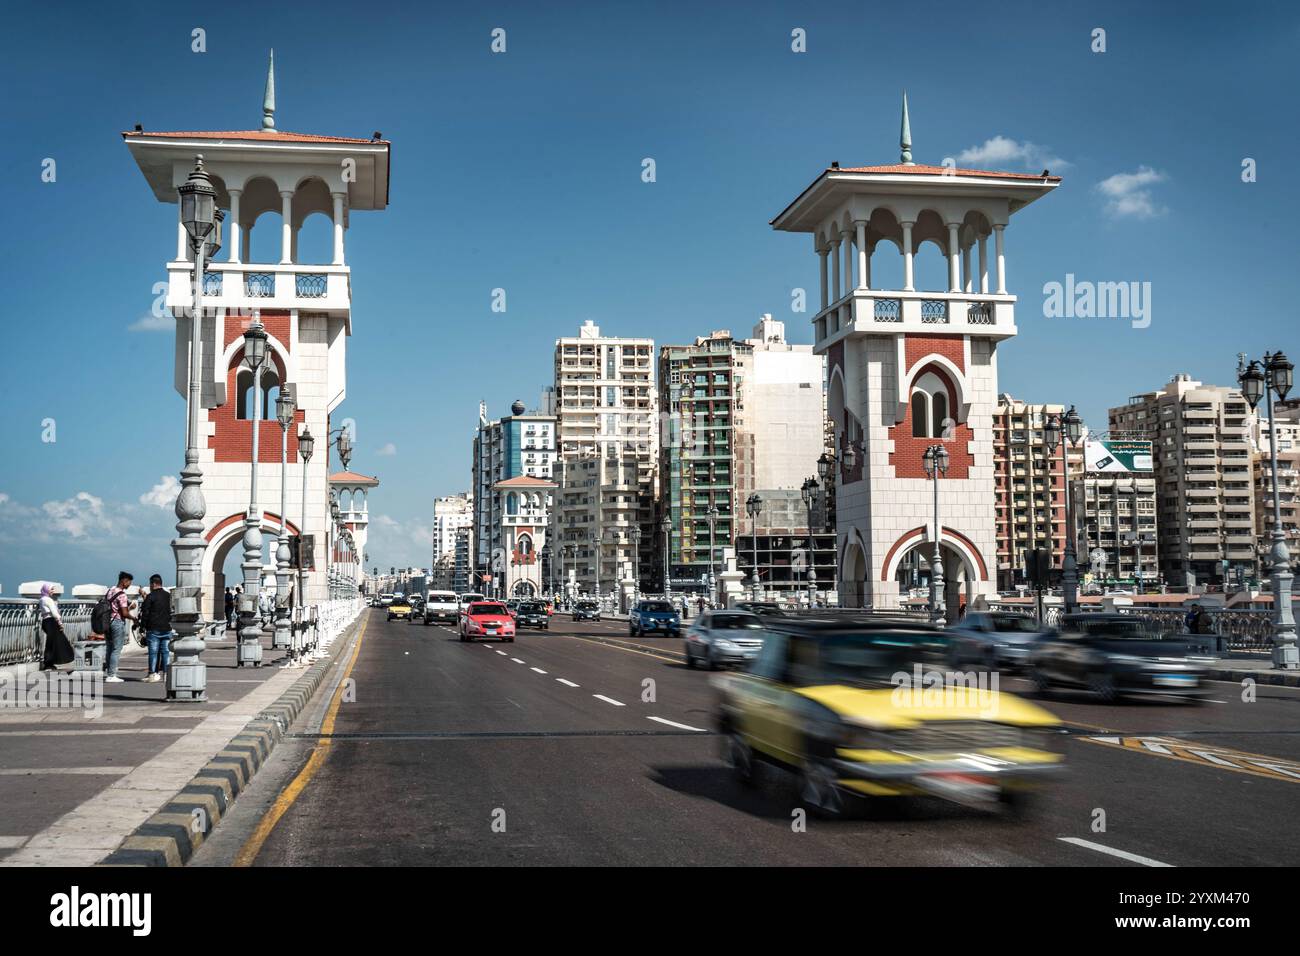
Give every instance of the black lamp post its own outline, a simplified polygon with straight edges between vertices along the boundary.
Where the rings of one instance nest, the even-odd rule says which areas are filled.
[[[1082,420],[1073,405],[1063,416],[1052,416],[1044,426],[1044,443],[1047,447],[1050,455],[1054,455],[1056,447],[1061,446],[1064,483],[1065,526],[1066,537],[1062,569],[1063,599],[1065,614],[1077,612],[1078,574],[1076,547],[1071,503],[1068,449],[1077,445],[1082,436]]]
[[[762,497],[755,491],[746,499],[746,511],[751,520],[753,556],[753,571],[752,575],[753,597],[755,601],[760,600],[761,594],[758,559],[758,542],[757,538],[758,520],[762,506]]]
[[[931,620],[935,623],[943,623],[946,618],[946,602],[942,552],[941,547],[942,528],[940,520],[938,485],[939,478],[947,474],[950,458],[946,446],[938,444],[928,446],[922,457],[926,473],[931,478],[933,491],[934,545],[931,561],[930,588],[930,608]]]
[[[664,539],[664,556],[663,560],[664,590],[666,598],[671,596],[670,572],[672,521],[667,513],[661,519],[660,526]]]
[[[258,501],[257,486],[262,410],[261,379],[268,357],[268,336],[257,314],[243,336],[244,362],[252,373],[253,400],[251,414],[250,496],[243,537],[244,559],[242,565],[244,576],[244,589],[239,610],[241,618],[236,666],[260,666],[262,659],[260,605],[262,577],[262,554],[261,507]]]
[[[1261,397],[1265,397],[1270,439],[1271,488],[1273,503],[1273,521],[1270,576],[1273,609],[1274,639],[1272,654],[1273,667],[1283,669],[1300,669],[1300,653],[1297,649],[1297,637],[1292,605],[1292,584],[1291,559],[1281,518],[1277,447],[1277,422],[1274,411],[1274,397],[1284,401],[1293,384],[1294,366],[1282,352],[1265,353],[1262,362],[1251,361],[1247,366],[1244,355],[1239,357],[1238,375],[1243,395],[1254,411]]]

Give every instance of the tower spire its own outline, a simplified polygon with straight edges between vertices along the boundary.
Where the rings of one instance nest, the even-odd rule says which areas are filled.
[[[901,161],[903,165],[913,165],[911,149],[912,144],[906,90],[903,94],[901,129],[900,133]]]
[[[272,48],[270,55],[267,78],[264,95],[262,129],[267,130],[274,130],[275,126],[274,116],[275,108],[274,56],[274,52]]]

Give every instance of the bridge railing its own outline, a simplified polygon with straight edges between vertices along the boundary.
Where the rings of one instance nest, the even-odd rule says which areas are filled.
[[[1212,636],[1222,638],[1226,650],[1260,653],[1272,652],[1274,628],[1271,611],[1266,609],[1228,609],[1205,607],[1212,623]],[[1116,612],[1135,616],[1153,623],[1165,633],[1186,633],[1187,608],[1154,608],[1135,605],[1115,608]],[[1064,611],[1058,603],[1044,608],[1044,621],[1047,626],[1059,628]],[[1021,603],[1007,604],[994,601],[989,604],[991,610],[1033,613],[1033,607]],[[1103,613],[1106,609],[1099,605],[1081,605],[1078,613]]]
[[[37,612],[38,600],[18,598],[0,602],[0,665],[41,661],[44,645],[44,634],[40,627]],[[82,600],[66,600],[58,603],[65,633],[72,642],[85,639],[90,633],[90,617],[94,602]]]

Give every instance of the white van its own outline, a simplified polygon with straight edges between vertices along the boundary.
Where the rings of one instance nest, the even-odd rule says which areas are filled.
[[[431,589],[427,591],[423,616],[423,621],[426,626],[436,622],[441,623],[456,624],[458,621],[460,606],[455,592]]]

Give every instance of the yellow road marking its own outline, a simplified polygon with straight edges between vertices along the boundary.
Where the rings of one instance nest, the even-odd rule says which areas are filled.
[[[1104,735],[1115,739],[1104,739],[1100,736],[1077,736],[1080,740],[1110,748],[1145,754],[1166,759],[1172,759],[1208,767],[1294,783],[1300,783],[1300,763],[1284,758],[1263,755],[1163,736],[1132,736],[1112,733]]]
[[[369,618],[368,614],[363,617],[362,625],[354,646],[353,652],[332,699],[321,727],[319,737],[307,763],[294,779],[278,796],[274,804],[262,818],[257,827],[240,849],[232,864],[236,867],[247,867],[252,865],[279,821],[292,806],[327,758],[331,744],[330,736],[333,732],[336,718],[346,684],[358,657]]]

